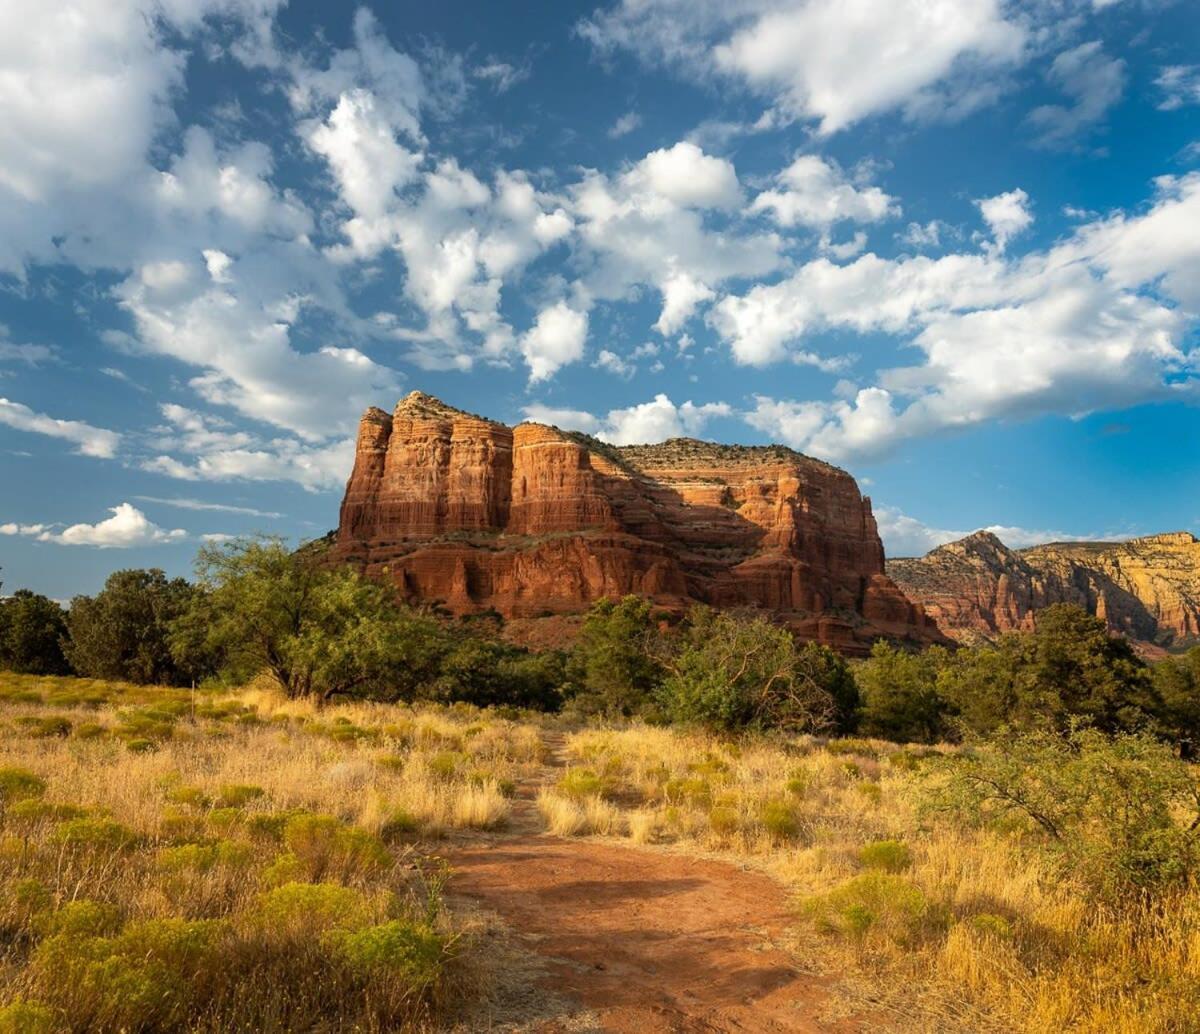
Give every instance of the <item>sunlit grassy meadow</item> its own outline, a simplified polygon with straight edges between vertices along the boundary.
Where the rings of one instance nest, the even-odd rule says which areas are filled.
[[[907,746],[862,739],[727,737],[643,725],[583,726],[469,708],[360,703],[324,706],[287,700],[265,683],[230,692],[193,692],[88,680],[0,674],[0,930],[0,1031],[118,1030],[240,1031],[436,1029],[479,993],[474,964],[484,948],[442,902],[446,871],[435,861],[439,838],[456,830],[505,830],[519,783],[540,784],[535,803],[548,832],[562,836],[601,836],[651,849],[722,857],[769,871],[789,890],[794,907],[793,946],[807,963],[835,976],[846,1007],[901,1029],[1146,1032],[1200,1030],[1200,895],[1191,883],[1138,909],[1110,907],[1089,897],[1017,830],[985,830],[920,808],[930,759],[955,748]]]
[[[262,689],[215,695],[94,681],[0,675],[0,795],[3,801],[0,872],[3,955],[0,965],[0,1030],[368,1030],[422,1028],[452,997],[461,996],[467,941],[440,901],[444,876],[420,845],[453,828],[492,828],[505,822],[514,781],[540,757],[537,730],[463,708],[427,712],[369,704],[315,710]]]

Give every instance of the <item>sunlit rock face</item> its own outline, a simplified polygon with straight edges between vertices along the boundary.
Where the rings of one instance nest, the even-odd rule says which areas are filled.
[[[373,408],[364,414],[332,556],[375,577],[391,579],[408,599],[441,605],[458,614],[495,611],[508,618],[525,619],[580,614],[598,599],[633,593],[650,597],[665,610],[680,611],[693,602],[770,610],[804,638],[826,642],[850,653],[864,653],[878,637],[922,643],[942,639],[936,628],[885,574],[883,551],[869,503],[846,472],[781,447],[726,446],[677,438],[659,445],[614,447],[585,436],[530,422],[512,428],[455,409],[416,391],[401,401],[392,414]]]
[[[1053,603],[1074,603],[1105,620],[1111,630],[1151,646],[1180,647],[1200,638],[1200,542],[1188,532],[1175,532],[1132,539],[1124,542],[1082,542],[1056,543],[1012,551],[990,533],[980,532],[935,549],[922,558],[889,560],[886,571],[911,599],[918,600],[945,633],[964,643],[991,638],[1008,631],[1029,631],[1035,626],[1037,612]]]

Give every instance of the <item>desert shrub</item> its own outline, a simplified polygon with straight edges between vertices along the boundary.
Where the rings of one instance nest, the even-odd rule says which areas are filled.
[[[298,870],[310,881],[317,882],[327,877],[349,879],[379,872],[392,864],[391,855],[378,837],[365,830],[350,826],[333,816],[302,814],[289,819],[283,830],[283,842],[289,853],[298,862]]]
[[[758,820],[769,837],[776,841],[785,841],[793,839],[799,835],[801,828],[799,819],[791,802],[783,799],[770,799],[761,804],[758,814]]]
[[[19,767],[1,767],[0,772],[0,798],[5,804],[24,799],[41,796],[46,790],[46,782],[30,770]]]
[[[321,934],[331,930],[353,930],[366,926],[372,913],[371,903],[361,891],[336,884],[288,882],[263,894],[257,906],[255,919],[261,929],[277,938],[294,939]]]
[[[1200,787],[1189,767],[1148,734],[1107,735],[1099,730],[1075,727],[1062,737],[1051,732],[1001,733],[972,750],[937,758],[928,768],[924,805],[927,813],[947,813],[961,823],[985,825],[1008,831],[1015,827],[1054,858],[1064,875],[1074,878],[1088,895],[1119,904],[1135,904],[1195,877],[1200,859]]]
[[[694,607],[661,660],[667,672],[659,692],[665,714],[674,721],[697,723],[712,729],[730,731],[749,727],[786,729],[792,731],[819,729],[834,724],[837,718],[834,698],[818,677],[822,669],[810,651],[799,650],[790,632],[762,617],[719,611],[706,607]]]
[[[218,808],[243,808],[246,804],[264,797],[265,791],[261,787],[253,785],[237,784],[221,786],[212,804]]]
[[[0,1034],[53,1034],[57,1025],[55,1012],[42,1004],[23,1001],[14,1001],[0,1009]]]
[[[9,807],[6,814],[7,821],[25,825],[51,824],[84,817],[88,814],[88,809],[71,803],[53,802],[37,798],[27,798],[16,802]]]
[[[394,920],[345,933],[334,940],[337,952],[353,971],[363,976],[403,981],[407,989],[417,993],[433,983],[439,974],[447,947],[447,939],[424,924],[405,920]]]
[[[599,797],[608,792],[610,788],[609,782],[592,770],[583,768],[569,768],[559,781],[558,788],[563,794],[574,800],[580,800],[590,797]]]
[[[245,868],[253,862],[254,850],[249,844],[227,840],[219,840],[211,843],[193,843],[160,849],[155,859],[160,870],[170,873],[191,872],[206,873],[220,866],[234,868]]]
[[[740,816],[736,808],[726,805],[717,805],[711,809],[708,816],[710,829],[718,836],[729,836],[737,832],[741,824]]]
[[[188,1012],[198,970],[218,938],[222,926],[209,920],[192,922],[176,919],[153,919],[130,924],[113,936],[82,935],[66,932],[52,935],[39,944],[30,963],[30,975],[38,1000],[61,1009],[71,1029],[114,1030],[161,1030],[179,1025]]]
[[[364,578],[345,566],[327,567],[310,551],[291,552],[280,539],[240,539],[200,550],[196,562],[199,587],[186,611],[172,624],[172,646],[177,655],[201,654],[217,658],[226,678],[244,682],[265,670],[289,697],[355,695],[391,699],[412,699],[418,689],[432,681],[445,648],[444,630],[433,617],[398,604],[390,587]]]
[[[938,693],[957,716],[957,723],[974,734],[989,734],[1004,726],[1026,728],[1048,724],[1064,731],[1073,720],[1081,720],[1106,732],[1131,731],[1146,727],[1165,713],[1155,679],[1124,637],[1111,635],[1104,621],[1073,604],[1058,604],[1039,611],[1034,633],[1005,635],[996,645],[959,652],[937,675]]]
[[[865,868],[876,869],[890,873],[899,873],[909,868],[912,863],[912,853],[906,845],[897,840],[881,840],[866,844],[859,852],[859,861]]]
[[[450,702],[465,702],[479,707],[504,706],[542,710],[556,710],[561,706],[568,679],[565,654],[552,650],[535,653],[499,640],[470,634],[459,639],[439,660],[437,677],[423,697]]]
[[[38,918],[37,924],[39,932],[44,936],[62,935],[72,937],[100,937],[113,935],[121,929],[124,919],[120,908],[112,904],[86,899],[79,899],[65,904],[56,911],[48,912]]]
[[[80,817],[60,823],[50,838],[64,846],[90,852],[99,851],[118,852],[128,850],[135,846],[139,838],[135,832],[117,821],[103,817]]]
[[[827,893],[810,897],[803,904],[803,911],[820,929],[858,939],[874,934],[901,945],[911,945],[929,928],[939,929],[945,926],[946,916],[932,906],[920,888],[900,876],[882,872],[871,872],[856,877]]]

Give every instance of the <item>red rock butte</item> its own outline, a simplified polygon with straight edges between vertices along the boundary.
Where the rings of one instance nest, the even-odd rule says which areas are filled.
[[[390,414],[373,407],[361,419],[353,471],[347,485],[331,559],[356,566],[369,576],[393,580],[407,600],[441,605],[458,615],[495,611],[507,618],[526,619],[581,614],[596,600],[636,593],[675,613],[698,601],[719,607],[757,607],[773,612],[802,638],[820,641],[852,654],[864,654],[878,637],[920,644],[942,640],[941,632],[884,574],[884,554],[871,508],[848,473],[780,446],[729,446],[678,438],[656,445],[614,447],[582,435],[535,423],[508,426],[463,412],[420,392],[412,392]]]

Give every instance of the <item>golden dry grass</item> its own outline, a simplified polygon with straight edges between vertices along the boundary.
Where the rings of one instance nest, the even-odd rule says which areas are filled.
[[[1049,866],[1044,856],[1011,837],[939,824],[922,824],[913,807],[913,789],[926,749],[905,749],[879,741],[729,741],[676,730],[636,726],[625,729],[586,729],[566,741],[571,764],[597,777],[606,810],[619,803],[621,816],[606,821],[615,835],[742,859],[765,868],[796,891],[798,939],[807,957],[822,957],[828,970],[857,974],[844,987],[892,1010],[899,1028],[1052,1032],[1179,1032],[1200,1030],[1200,892],[1194,887],[1147,912],[1117,913],[1096,908]],[[570,799],[555,790],[555,810]]]
[[[516,781],[538,764],[542,748],[538,730],[464,708],[424,709],[362,704],[321,708],[284,700],[261,686],[230,694],[193,693],[84,680],[0,677],[0,1030],[422,1030],[462,977],[460,932],[440,905],[440,876],[420,844],[450,829],[503,826]]]

